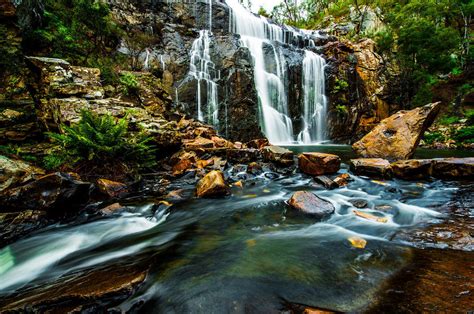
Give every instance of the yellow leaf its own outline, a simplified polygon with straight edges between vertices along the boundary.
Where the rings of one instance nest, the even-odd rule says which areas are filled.
[[[256,198],[257,196],[257,194],[247,194],[249,195],[244,195],[243,198]]]
[[[234,185],[234,186],[238,187],[243,188],[243,186],[242,181],[237,181],[239,182],[235,182]]]
[[[349,237],[348,240],[351,244],[353,247],[357,248],[362,249],[366,247],[367,242],[366,240],[356,236],[352,236],[354,237]]]
[[[382,223],[384,223],[388,222],[388,218],[384,217],[378,217],[374,215],[367,213],[355,210],[353,211],[355,215],[360,217],[366,219]]]
[[[248,247],[252,247],[256,245],[256,240],[254,239],[248,239],[250,240],[246,240],[246,243]]]
[[[375,180],[371,180],[371,182],[379,185],[386,186],[390,186],[390,184],[386,182]]]
[[[265,193],[269,193],[272,192],[268,189],[264,189],[263,192]]]

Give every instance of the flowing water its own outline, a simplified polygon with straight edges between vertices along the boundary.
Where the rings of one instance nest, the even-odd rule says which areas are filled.
[[[173,249],[155,260],[144,284],[127,300],[118,307],[127,311],[137,302],[141,302],[141,310],[174,313],[274,312],[282,309],[288,302],[342,311],[355,311],[365,307],[376,295],[386,279],[410,261],[410,242],[397,240],[396,235],[412,228],[441,222],[445,219],[446,205],[454,198],[461,187],[458,183],[435,181],[408,182],[400,180],[378,181],[356,177],[347,187],[331,191],[322,189],[309,177],[298,174],[281,175],[269,170],[257,176],[246,173],[244,165],[226,170],[229,181],[244,180],[244,188],[233,187],[232,196],[210,200],[193,198],[194,182],[184,178],[174,183],[174,188],[181,189],[182,200],[160,205],[157,198],[144,201],[120,200],[127,208],[108,217],[84,216],[81,222],[55,225],[1,249],[0,254],[0,298],[26,287],[43,286],[66,274],[135,260],[136,256],[155,255],[171,244]],[[309,190],[333,204],[336,210],[335,214],[321,221],[292,214],[285,201],[297,190]],[[354,209],[386,219],[385,223],[364,219],[354,214]],[[349,241],[350,237],[359,237],[368,241],[365,249],[354,248]],[[368,205],[362,209],[356,209],[350,201],[363,199]],[[344,165],[340,172],[347,172]]]

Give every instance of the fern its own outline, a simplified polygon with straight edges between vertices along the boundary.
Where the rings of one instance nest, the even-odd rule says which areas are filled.
[[[143,132],[137,133],[128,133],[128,123],[126,117],[118,120],[108,114],[100,116],[90,111],[84,110],[81,113],[81,120],[76,124],[69,127],[62,124],[63,134],[51,133],[47,133],[50,138],[60,146],[59,151],[53,155],[47,157],[44,161],[46,167],[54,169],[66,164],[74,165],[79,162],[86,162],[103,165],[120,162],[139,167],[152,167],[155,163],[155,150],[150,144],[151,138]]]

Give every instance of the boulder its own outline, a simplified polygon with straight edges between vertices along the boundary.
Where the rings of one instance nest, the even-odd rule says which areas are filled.
[[[5,190],[5,189],[23,184],[45,174],[45,171],[39,168],[33,166],[23,161],[11,159],[0,155],[0,193]]]
[[[403,160],[397,161],[391,164],[392,171],[394,176],[398,178],[409,180],[423,179],[431,176],[432,168],[432,160],[428,159],[418,160],[411,159],[413,160]]]
[[[61,216],[69,214],[79,209],[88,202],[92,184],[80,181],[72,174],[58,172],[41,177],[34,181],[25,185],[15,188],[6,190],[0,194],[0,203],[2,203],[1,211],[7,211],[30,210],[45,211],[54,216]]]
[[[470,179],[474,178],[474,157],[470,157],[466,158],[455,158],[437,159],[433,160],[432,176],[445,179]]]
[[[347,173],[343,173],[335,178],[334,181],[340,187],[346,186],[348,183],[348,181],[352,180],[349,174]]]
[[[284,166],[291,166],[293,163],[294,153],[288,149],[277,146],[265,146],[262,150],[262,154],[265,161],[269,161]]]
[[[355,207],[360,209],[365,208],[368,206],[368,202],[366,200],[360,199],[352,199],[348,201]]]
[[[186,141],[184,142],[184,146],[186,150],[192,150],[190,151],[197,150],[202,150],[209,149],[214,147],[214,142],[211,140],[200,136],[192,140]]]
[[[310,153],[303,153],[298,156],[299,166],[300,170],[305,173],[310,175],[319,176],[319,175],[336,173],[340,168],[341,159],[337,155],[322,153],[312,152]]]
[[[128,189],[126,184],[119,182],[117,182],[102,178],[97,180],[97,185],[100,191],[104,194],[109,196],[110,197],[116,197],[124,194],[128,192]]]
[[[334,189],[339,187],[339,185],[334,181],[329,178],[329,177],[320,175],[322,176],[318,176],[314,177],[315,182],[322,185],[323,186],[327,189]]]
[[[266,146],[269,146],[269,142],[268,139],[264,138],[262,139],[255,139],[246,143],[246,146],[249,148],[261,149]]]
[[[192,159],[183,159],[181,160],[173,166],[172,171],[173,175],[175,176],[183,174],[186,171],[192,168],[193,166],[193,162],[190,160]]]
[[[199,197],[218,197],[228,195],[230,192],[230,188],[226,183],[222,172],[218,170],[215,170],[210,172],[201,179],[198,183],[196,189],[196,195]]]
[[[310,192],[306,191],[298,191],[293,194],[288,203],[291,207],[301,213],[320,219],[330,215],[335,212],[335,208],[331,203],[320,198],[314,194]]]
[[[350,167],[351,171],[357,175],[361,175],[370,177],[383,178],[390,178],[392,174],[392,171],[390,163],[387,160],[379,158],[361,158],[359,159],[352,159],[350,162]]]
[[[359,141],[351,146],[358,156],[366,158],[382,158],[392,160],[408,159],[412,157],[419,142],[425,131],[432,123],[436,117],[440,109],[440,103],[434,103],[408,111],[400,111],[393,115],[383,120],[370,132]]]

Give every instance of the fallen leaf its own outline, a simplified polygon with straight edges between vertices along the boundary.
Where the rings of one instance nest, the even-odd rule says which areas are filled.
[[[259,195],[255,194],[247,194],[249,195],[244,195],[243,198],[255,198]]]
[[[362,249],[366,247],[367,242],[365,239],[355,236],[351,237],[349,237],[348,240],[351,244],[353,247],[357,248]]]
[[[250,240],[246,240],[246,243],[248,247],[252,247],[256,245],[256,240],[254,239],[248,239]]]
[[[272,192],[268,189],[264,189],[263,192],[265,193],[269,193]]]
[[[390,186],[390,184],[386,182],[375,180],[371,180],[371,182],[379,185],[386,186]]]
[[[238,187],[243,188],[243,186],[242,181],[237,181],[239,182],[235,182],[233,185]]]
[[[355,210],[353,210],[354,214],[359,217],[374,221],[382,223],[386,223],[388,222],[388,218],[384,217],[378,217],[374,215],[367,213]]]

